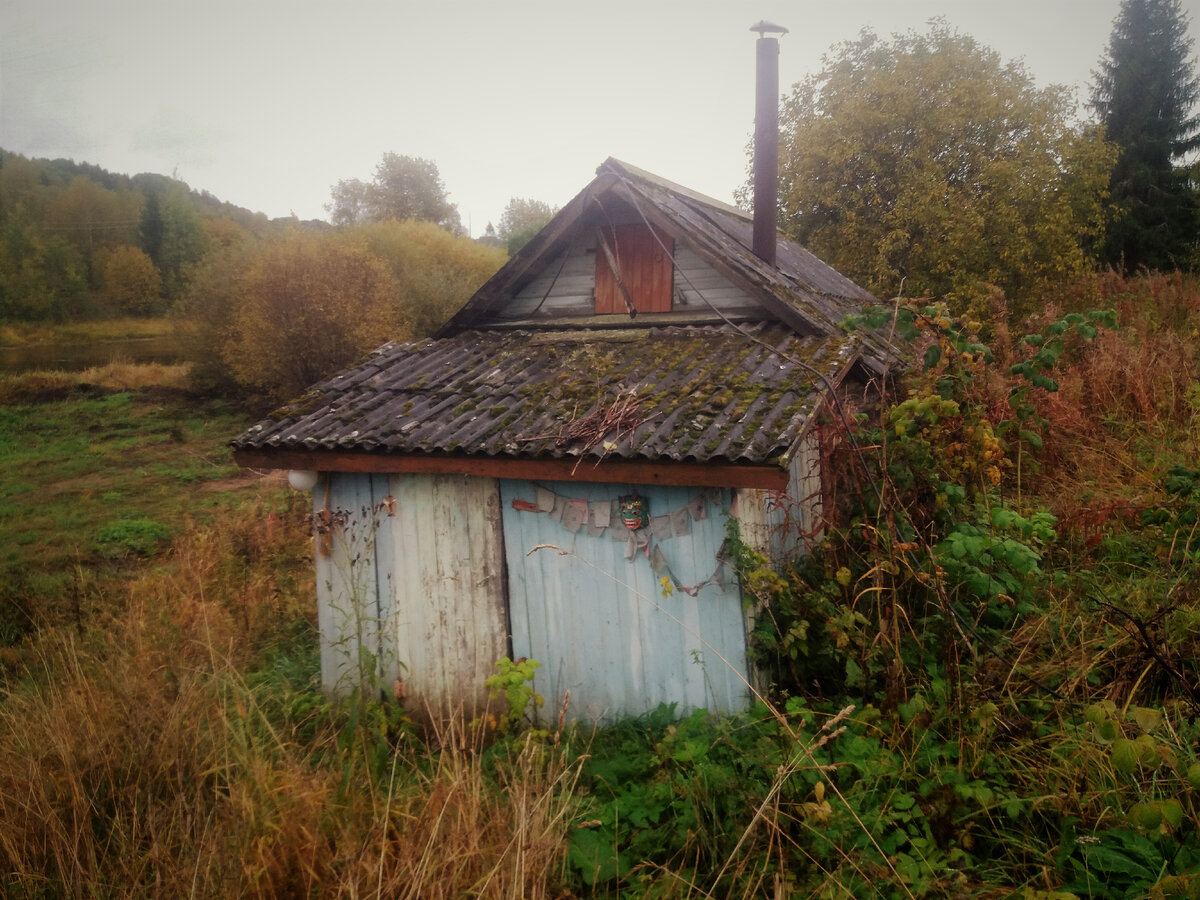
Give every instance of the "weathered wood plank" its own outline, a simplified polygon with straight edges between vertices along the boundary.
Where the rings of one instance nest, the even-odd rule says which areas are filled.
[[[373,492],[375,478],[340,474],[328,474],[314,492],[314,512],[319,625],[321,638],[320,651],[323,689],[331,693],[345,693],[365,681],[382,682],[389,674],[378,667],[381,659],[379,636],[383,613],[379,588],[380,583],[376,557],[376,534],[379,529],[375,518]]]
[[[508,625],[503,581],[499,568],[503,554],[499,520],[498,489],[495,480],[453,475],[448,476],[393,478],[397,512],[393,527],[396,565],[406,574],[397,580],[395,644],[405,683],[406,702],[416,713],[441,718],[462,713],[469,718],[478,715],[488,702],[484,679],[493,673],[494,661],[508,654]]]
[[[234,452],[234,458],[242,467],[270,469],[304,469],[325,472],[367,472],[425,474],[465,474],[486,477],[589,482],[722,487],[753,487],[774,490],[785,489],[788,478],[787,471],[777,466],[723,465],[703,463],[606,460],[596,465],[571,459],[542,460],[490,457],[459,457],[447,455],[406,456],[320,450],[241,449]]]

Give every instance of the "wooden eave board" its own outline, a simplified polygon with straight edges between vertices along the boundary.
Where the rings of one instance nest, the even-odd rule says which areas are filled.
[[[242,467],[265,469],[295,469],[331,472],[428,474],[433,475],[458,474],[497,478],[712,487],[734,487],[781,490],[787,485],[787,468],[772,464],[758,466],[708,463],[658,462],[619,460],[595,462],[585,459],[533,459],[440,455],[394,455],[363,452],[291,449],[239,449],[234,452],[234,460]]]

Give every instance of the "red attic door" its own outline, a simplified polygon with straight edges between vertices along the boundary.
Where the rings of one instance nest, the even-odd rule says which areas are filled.
[[[659,230],[652,231],[645,225],[602,226],[601,232],[616,258],[621,277],[632,298],[637,312],[670,312],[672,303],[673,269],[670,255],[673,251],[673,239]],[[595,310],[596,314],[627,313],[626,305],[603,250],[598,248],[596,253]]]

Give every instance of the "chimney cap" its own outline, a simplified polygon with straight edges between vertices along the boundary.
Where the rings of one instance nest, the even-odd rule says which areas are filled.
[[[789,33],[788,28],[763,20],[760,21],[748,29],[759,34],[761,38],[765,38],[768,33],[776,33],[781,35]]]

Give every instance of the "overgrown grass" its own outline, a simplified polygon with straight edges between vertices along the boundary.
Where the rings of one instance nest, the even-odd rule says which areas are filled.
[[[4,453],[6,647],[0,650],[0,892],[7,896],[431,896],[560,897],[573,792],[581,761],[564,734],[532,742],[522,736],[483,752],[480,730],[449,722],[426,743],[397,711],[361,696],[335,705],[320,695],[308,499],[263,479],[237,477],[224,443],[243,424],[238,413],[220,404],[155,389],[110,394],[76,390],[65,400],[2,406]]]
[[[98,341],[169,336],[175,332],[176,324],[173,320],[165,318],[112,318],[58,324],[9,322],[0,325],[0,347],[11,347],[41,344],[68,344]]]
[[[1199,287],[1187,278],[1109,279],[1075,306],[1116,302],[1121,329],[1094,335],[1065,325],[1054,392],[1011,395],[1026,344],[997,345],[996,362],[947,339],[940,358],[880,425],[879,506],[860,508],[807,563],[754,581],[771,591],[752,648],[774,679],[768,701],[735,718],[659,711],[590,735],[544,723],[485,747],[480,730],[458,721],[432,736],[419,734],[396,704],[363,695],[333,704],[319,693],[306,498],[265,484],[215,491],[204,486],[232,471],[222,444],[242,424],[231,410],[160,392],[72,393],[69,400],[2,407],[4,573],[23,601],[57,597],[38,631],[21,630],[0,654],[0,887],[7,896],[806,897],[1191,897],[1200,894],[1200,595],[1195,576],[1200,542]],[[1041,332],[1064,319],[1054,311],[1030,327]],[[730,541],[743,566],[755,558]]]
[[[175,387],[183,373],[172,367],[113,364],[75,376],[36,372],[0,380],[0,457],[4,460],[0,500],[0,643],[10,642],[39,622],[57,622],[82,616],[95,597],[120,584],[121,570],[130,560],[151,555],[191,517],[228,504],[234,495],[204,488],[239,474],[226,443],[246,419],[227,404],[189,397]],[[34,403],[36,396],[56,398]]]
[[[185,530],[160,565],[130,582],[128,604],[83,626],[48,629],[5,657],[5,691],[0,711],[0,879],[5,896],[239,896],[542,897],[556,895],[577,765],[565,743],[513,742],[484,756],[465,724],[449,725],[437,744],[423,745],[403,726],[384,734],[354,727],[353,705],[332,705],[319,696],[310,571],[296,552],[306,546],[307,517],[302,503],[285,510],[252,503]]]
[[[95,366],[79,372],[68,372],[57,370],[33,370],[0,377],[0,405],[15,405],[25,403],[44,403],[50,400],[71,398],[72,394],[106,392],[120,392],[155,388],[185,392],[190,387],[189,366],[185,364],[133,363],[117,359],[101,366]]]

